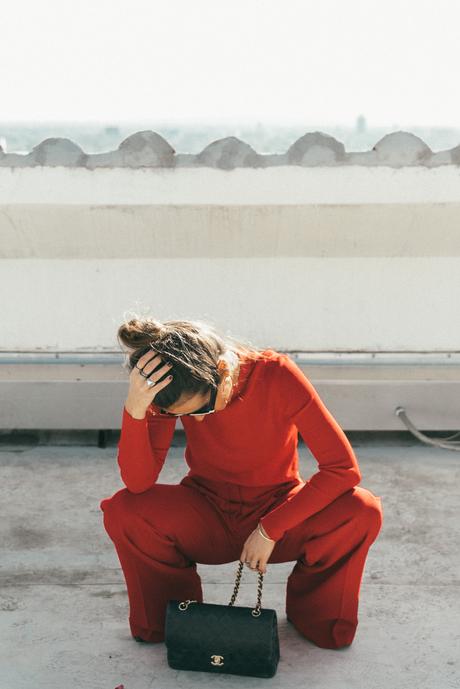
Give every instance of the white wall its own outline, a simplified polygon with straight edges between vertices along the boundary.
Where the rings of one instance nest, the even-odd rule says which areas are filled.
[[[236,337],[248,338],[257,345],[297,351],[459,351],[460,331],[455,305],[460,289],[460,169],[453,164],[436,167],[305,167],[285,165],[267,168],[222,170],[208,167],[190,168],[95,169],[58,167],[0,168],[0,317],[2,322],[0,351],[71,350],[75,351],[118,350],[115,334],[119,324],[131,310],[163,318],[206,318]]]

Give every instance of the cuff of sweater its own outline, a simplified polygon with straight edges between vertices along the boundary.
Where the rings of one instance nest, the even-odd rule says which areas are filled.
[[[126,423],[131,423],[135,425],[141,425],[145,424],[147,420],[147,416],[145,416],[141,419],[133,417],[128,411],[124,405],[123,410],[123,417],[122,421]]]
[[[269,538],[276,541],[280,540],[283,536],[286,531],[270,524],[269,516],[262,518],[258,521]]]

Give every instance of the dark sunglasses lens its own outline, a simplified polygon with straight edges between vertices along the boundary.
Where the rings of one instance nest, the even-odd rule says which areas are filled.
[[[189,415],[198,415],[212,412],[214,409],[216,397],[216,393],[218,392],[214,388],[211,392],[211,396],[209,402],[205,405],[199,410]]]
[[[209,402],[200,409],[192,413],[184,414],[192,416],[205,414],[214,411],[215,402],[217,394],[217,389],[213,389],[211,393],[211,397]],[[160,415],[169,416],[173,417],[176,416],[182,416],[170,413],[162,409],[160,411]]]

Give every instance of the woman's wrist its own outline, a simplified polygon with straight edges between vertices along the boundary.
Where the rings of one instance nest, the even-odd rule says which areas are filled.
[[[270,538],[263,527],[261,523],[259,521],[258,527],[259,533],[265,538],[270,541],[275,542],[275,540]]]
[[[133,418],[137,420],[141,420],[145,418],[146,414],[146,410],[133,407],[129,403],[125,403],[125,408],[129,415]]]

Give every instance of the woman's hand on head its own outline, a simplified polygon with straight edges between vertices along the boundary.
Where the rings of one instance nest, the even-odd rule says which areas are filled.
[[[162,362],[160,355],[151,350],[145,353],[137,362],[130,373],[129,380],[129,389],[127,398],[125,404],[127,411],[135,418],[144,418],[146,412],[158,392],[171,382],[172,377],[167,377],[163,380],[157,383],[171,368],[171,364],[165,364],[154,371]],[[155,382],[154,386],[147,385],[147,379]],[[139,369],[143,369],[141,374]]]

